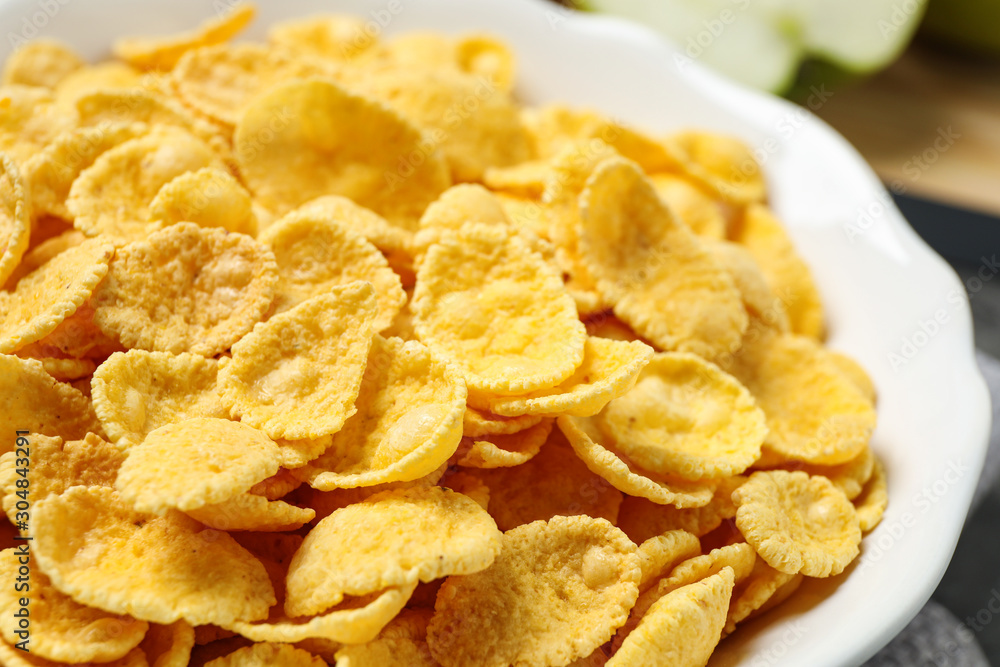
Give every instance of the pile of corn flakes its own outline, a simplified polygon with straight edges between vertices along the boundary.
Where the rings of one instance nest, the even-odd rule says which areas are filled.
[[[862,534],[877,525],[887,504],[885,473],[868,445],[876,420],[874,387],[858,363],[823,346],[824,320],[818,289],[767,202],[761,171],[744,143],[698,130],[654,137],[593,111],[523,105],[515,99],[515,54],[490,35],[410,34],[375,40],[356,17],[317,16],[271,25],[266,43],[228,43],[254,18],[254,7],[244,4],[186,34],[117,41],[113,60],[90,66],[64,44],[39,39],[20,48],[3,66],[0,111],[0,477],[6,550],[0,552],[0,662],[10,667],[87,663],[118,667],[243,666],[704,665],[721,639],[793,594],[804,578],[837,576],[857,557]]]

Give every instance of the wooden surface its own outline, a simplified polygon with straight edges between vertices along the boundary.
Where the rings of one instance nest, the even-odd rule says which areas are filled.
[[[871,79],[835,93],[816,113],[855,145],[890,187],[899,188],[911,194],[986,212],[1000,217],[1000,62],[969,58],[942,52],[920,43],[914,45],[891,67]]]

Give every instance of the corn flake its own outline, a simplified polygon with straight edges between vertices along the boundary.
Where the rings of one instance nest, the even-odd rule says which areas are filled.
[[[347,61],[357,57],[376,44],[377,38],[374,32],[366,31],[365,21],[355,16],[335,14],[319,14],[303,18],[291,19],[273,24],[267,31],[268,42],[277,46],[316,57],[339,61]]]
[[[623,455],[611,448],[610,443],[602,443],[603,438],[592,418],[578,418],[563,416],[557,419],[557,423],[576,453],[591,471],[605,479],[616,488],[629,495],[646,498],[658,504],[673,505],[680,508],[699,507],[710,503],[716,483],[710,481],[694,482],[645,470],[631,462]]]
[[[792,332],[821,340],[825,333],[823,307],[818,289],[814,282],[809,268],[796,251],[785,229],[769,209],[761,205],[752,205],[745,209],[742,220],[737,226],[733,240],[744,247],[754,256],[772,291],[783,303],[788,315]]]
[[[94,321],[103,332],[118,339],[128,347],[175,353],[190,352],[212,357],[227,349],[249,332],[263,316],[272,301],[277,275],[274,255],[262,245],[242,234],[229,234],[218,228],[204,228],[192,223],[178,223],[154,233],[147,238],[118,249],[106,278],[93,294]]]
[[[59,382],[45,372],[43,365],[36,360],[19,358],[11,355],[0,355],[0,435],[0,453],[14,451],[17,430],[72,439],[82,438],[90,432],[100,432],[100,426],[90,404],[88,397],[69,385]]]
[[[801,574],[789,575],[772,568],[762,559],[758,558],[748,579],[738,584],[734,591],[723,632],[723,637],[735,631],[736,625],[749,618],[756,612],[763,609],[766,603],[769,607],[780,592],[786,596],[796,589],[803,579]]]
[[[678,589],[657,600],[607,663],[608,667],[622,667],[641,664],[705,665],[720,639],[733,589],[733,575],[730,569],[723,570],[703,580]]]
[[[378,312],[374,324],[375,330],[380,331],[388,327],[407,301],[398,275],[390,268],[386,259],[373,244],[329,216],[294,211],[270,226],[257,239],[273,251],[278,264],[278,282],[271,312],[281,313],[314,296],[328,293],[332,287],[358,281],[369,282],[375,290]]]
[[[268,500],[277,500],[285,496],[300,486],[303,483],[295,477],[290,470],[282,468],[278,473],[254,485],[248,492],[264,497]]]
[[[160,427],[150,432],[141,443],[130,448],[127,459],[119,470],[116,486],[123,498],[139,511],[162,512],[170,507],[186,511],[225,501],[248,490],[255,484],[275,474],[280,466],[278,447],[264,434],[244,424],[223,419],[197,417]]]
[[[276,85],[292,79],[315,77],[336,77],[337,69],[328,63],[299,55],[286,49],[246,43],[233,45],[220,45],[194,50],[182,57],[170,75],[176,94],[191,108],[225,126],[232,127],[236,125],[242,112],[253,99]]]
[[[418,270],[417,283],[412,302],[418,337],[436,354],[460,367],[470,391],[509,396],[552,387],[570,377],[583,360],[585,333],[572,301],[564,292],[560,278],[519,236],[501,227],[470,225],[455,233],[442,232],[440,241],[429,248]]]
[[[204,667],[269,667],[273,665],[279,665],[283,667],[323,667],[326,663],[319,658],[304,650],[286,644],[268,643],[260,643],[241,648],[223,657],[217,658],[206,663]]]
[[[516,106],[505,92],[484,76],[476,77],[450,70],[407,67],[397,69],[361,71],[357,88],[385,102],[420,126],[442,152],[447,160],[453,180],[457,182],[480,181],[486,168],[513,165],[533,157],[529,137],[521,121]]]
[[[350,599],[332,607],[318,615],[290,618],[281,611],[280,605],[272,608],[270,616],[265,622],[253,623],[236,621],[230,627],[244,636],[258,641],[291,642],[299,643],[311,640],[334,642],[338,645],[343,643],[358,644],[372,640],[386,624],[401,611],[413,593],[416,584],[411,581],[400,586],[388,588],[382,591]]]
[[[474,438],[463,438],[456,453],[456,461],[459,465],[476,468],[494,468],[518,466],[532,459],[539,451],[548,438],[553,428],[553,421],[548,419],[538,424],[514,434],[486,436],[480,439]]]
[[[820,476],[811,477],[804,472],[771,471],[754,473],[747,482],[733,492],[733,500],[737,507],[736,524],[742,534],[770,566],[787,574],[801,573],[811,577],[827,577],[838,574],[858,555],[861,532],[858,515],[846,496],[827,479]]]
[[[129,241],[146,238],[155,227],[151,220],[149,206],[161,188],[179,175],[205,167],[226,168],[211,148],[196,137],[176,128],[161,128],[155,133],[126,141],[102,153],[73,182],[65,205],[74,219],[74,226],[89,236],[103,235],[120,245]]]
[[[20,173],[12,158],[0,152],[0,217],[0,279],[0,285],[7,281],[16,268],[28,248],[31,229],[30,219],[23,182]]]
[[[216,392],[217,361],[189,353],[150,352],[142,350],[114,353],[96,371],[92,380],[92,394],[95,412],[110,440],[124,448],[140,444],[150,432],[163,426],[195,417],[226,418],[228,414]]]
[[[85,65],[80,57],[66,45],[57,41],[43,38],[32,40],[24,44],[10,55],[4,65],[0,83],[4,85],[17,84],[54,89],[64,78]]]
[[[731,276],[660,200],[652,186],[635,164],[619,159],[610,159],[594,170],[580,199],[580,250],[588,270],[596,280],[600,292],[614,307],[615,315],[625,321],[639,334],[663,350],[689,351],[710,358],[739,348],[742,336],[748,325],[748,317]]]
[[[171,70],[185,53],[196,48],[218,44],[229,40],[243,30],[256,15],[256,5],[246,2],[234,4],[228,13],[205,21],[194,30],[184,33],[167,36],[122,38],[115,41],[111,49],[115,56],[133,66],[142,69]]]
[[[783,301],[774,294],[764,274],[753,255],[744,247],[734,243],[720,240],[706,243],[706,247],[720,264],[726,268],[732,277],[748,313],[757,321],[776,331],[787,332],[791,327],[787,310]]]
[[[468,405],[464,414],[463,431],[463,436],[473,438],[494,435],[507,435],[527,429],[541,422],[545,418],[540,415],[523,415],[515,417],[505,417],[478,410]]]
[[[41,150],[58,135],[72,128],[73,124],[72,117],[56,106],[52,92],[44,88],[17,84],[0,86],[0,152],[5,152],[19,166]]]
[[[489,398],[486,402],[489,410],[498,415],[511,417],[526,414],[553,416],[563,414],[580,417],[587,417],[597,414],[612,400],[630,391],[634,385],[640,373],[653,356],[653,349],[641,342],[620,342],[602,338],[588,337],[585,342],[583,361],[572,376],[555,387],[522,396]]]
[[[150,667],[186,667],[189,663],[191,652],[195,642],[195,632],[193,627],[183,619],[169,625],[151,624],[140,646],[147,658]]]
[[[640,560],[641,576],[639,587],[640,596],[654,583],[665,575],[670,573],[677,565],[684,561],[700,555],[701,551],[700,542],[696,536],[684,530],[671,530],[642,541],[636,550]]]
[[[342,667],[438,667],[438,663],[434,660],[426,643],[426,627],[429,620],[429,612],[422,610],[405,610],[384,628],[374,640],[361,645],[345,646],[336,652],[336,662]]]
[[[500,551],[500,533],[491,517],[473,500],[462,494],[438,487],[384,492],[333,513],[311,531],[294,557],[288,571],[285,611],[290,617],[318,613],[342,601],[346,595],[364,595],[393,586],[401,586],[417,578],[425,582],[453,574],[470,574],[488,567]],[[406,525],[406,533],[400,532],[398,527]]]
[[[78,99],[88,94],[98,91],[142,87],[146,80],[138,70],[124,63],[113,61],[109,61],[91,65],[86,65],[69,74],[60,81],[55,88],[55,102],[61,109],[74,109]]]
[[[668,531],[682,530],[699,537],[706,535],[720,526],[724,520],[735,518],[736,508],[731,499],[731,493],[747,479],[742,476],[734,476],[720,481],[710,502],[700,507],[680,509],[669,505],[660,505],[640,497],[626,497],[622,505],[617,525],[637,544]]]
[[[381,102],[351,93],[330,80],[306,79],[275,86],[255,100],[245,109],[237,123],[234,138],[236,159],[242,176],[252,192],[265,207],[280,215],[320,195],[334,194],[346,196],[394,223],[414,231],[423,209],[451,184],[442,154],[425,141],[423,134],[407,120]]]
[[[862,393],[874,406],[877,401],[877,391],[872,379],[862,365],[848,355],[842,352],[831,350],[827,350],[828,357],[841,372],[848,377]]]
[[[741,141],[733,137],[694,131],[687,131],[669,137],[665,144],[673,153],[681,158],[680,163],[686,174],[713,191],[724,200],[737,205],[743,205],[763,202],[766,197],[766,189],[761,168],[749,147]]]
[[[33,657],[30,653],[15,648],[5,642],[0,641],[0,661],[7,667],[59,667],[64,664],[50,661],[40,657]],[[131,650],[122,658],[99,664],[103,667],[150,667],[142,650],[138,647]]]
[[[58,235],[44,240],[34,245],[23,256],[20,262],[8,278],[5,287],[6,291],[14,291],[21,278],[28,275],[59,254],[82,243],[87,239],[83,234],[76,230],[71,229]]]
[[[522,116],[534,140],[536,153],[543,158],[556,156],[570,146],[598,142],[604,143],[622,156],[639,164],[642,169],[650,173],[668,170],[676,170],[679,165],[679,156],[674,153],[671,147],[617,121],[592,110],[577,110],[557,105],[552,105],[536,109],[524,109]]]
[[[609,638],[625,621],[638,592],[640,569],[634,545],[617,529],[601,518],[556,516],[548,521],[537,521],[511,530],[503,535],[503,548],[491,567],[475,574],[448,578],[440,590],[428,629],[428,642],[432,655],[443,667],[512,664],[535,665],[566,664],[576,658],[588,656]]]
[[[273,438],[312,439],[337,433],[357,410],[356,403],[374,335],[373,324],[377,315],[376,296],[370,284],[357,282],[332,288],[327,294],[314,297],[256,326],[252,332],[232,346],[232,361],[221,369],[218,377],[219,391],[232,416],[261,429]]]
[[[811,475],[822,475],[843,491],[849,500],[855,500],[862,492],[865,485],[871,478],[874,472],[876,463],[875,455],[869,447],[865,448],[857,457],[842,464],[834,466],[804,465],[796,465],[794,469],[801,469]]]
[[[411,68],[415,65],[421,68],[463,74],[484,79],[505,93],[513,87],[515,75],[515,59],[509,48],[503,43],[488,35],[475,33],[451,37],[429,32],[411,32],[393,38],[389,42],[380,44],[366,52],[364,64],[371,63],[378,66],[393,68]]]
[[[368,363],[357,399],[357,413],[349,418],[324,454],[296,473],[307,480],[314,488],[326,490],[415,480],[431,473],[456,452],[461,436],[462,416],[466,394],[462,381],[454,369],[434,358],[424,346],[417,342],[408,342],[376,336],[372,345]]]
[[[300,508],[280,500],[269,500],[263,496],[250,493],[241,493],[219,503],[211,504],[187,510],[186,514],[208,527],[228,531],[248,531],[275,532],[296,530],[315,518],[315,511],[309,508]]]
[[[113,250],[111,245],[99,239],[93,239],[65,251],[19,281],[13,293],[0,292],[0,352],[9,353],[20,349],[49,335],[84,303],[108,272]]]
[[[73,314],[66,318],[49,334],[37,341],[21,348],[16,352],[20,356],[41,358],[45,357],[87,359],[99,360],[124,349],[118,341],[104,334],[93,321],[93,309],[88,301],[79,306]]]
[[[33,504],[49,496],[63,494],[69,487],[81,485],[93,487],[100,486],[113,488],[117,477],[117,472],[125,458],[123,453],[94,433],[88,433],[79,440],[64,441],[60,436],[51,437],[33,433],[28,436],[28,448],[31,453],[30,465],[24,465],[24,459],[17,456],[15,452],[8,452],[0,457],[0,488],[3,494],[3,508],[13,524],[18,521],[17,501],[22,499],[16,492],[25,485],[18,486],[18,479],[27,479]],[[20,474],[27,469],[26,478]]]
[[[263,618],[276,598],[263,566],[224,532],[209,530],[177,511],[158,516],[140,513],[128,507],[111,488],[77,486],[34,505],[32,553],[39,568],[50,577],[57,588],[83,604],[161,624],[170,624],[182,618],[192,624],[226,624],[238,619],[254,620]]]
[[[46,215],[57,216],[62,219],[73,220],[65,202],[69,195],[72,184],[83,170],[91,166],[96,158],[107,150],[145,133],[148,128],[142,124],[109,123],[100,127],[81,127],[59,135],[41,151],[26,161],[23,166],[24,179],[30,193],[31,213],[36,218]]]
[[[620,451],[644,469],[692,480],[724,477],[742,472],[760,456],[760,447],[767,433],[764,413],[758,408],[749,392],[737,381],[714,365],[692,354],[680,353],[660,353],[652,358],[631,390],[610,402],[594,419],[598,427]]]
[[[691,231],[702,238],[721,240],[727,237],[728,222],[721,202],[714,199],[686,178],[676,173],[660,172],[648,176],[660,198]]]
[[[886,475],[882,463],[876,459],[871,477],[867,482],[860,496],[855,499],[855,505],[861,531],[866,533],[872,530],[879,524],[888,505],[888,488]]]
[[[840,371],[822,347],[812,339],[798,335],[764,334],[744,345],[730,371],[750,392],[766,416],[768,432],[764,442],[764,451],[770,450],[785,459],[827,466],[843,464],[858,456],[867,445],[875,426],[876,414],[872,405],[851,380]]]
[[[82,94],[74,101],[79,127],[100,129],[120,124],[133,125],[139,122],[151,129],[154,134],[170,130],[183,131],[197,138],[213,149],[221,158],[230,159],[230,149],[228,142],[219,129],[206,120],[197,117],[174,99],[147,87],[129,87],[125,88],[99,89]]]
[[[18,598],[30,600],[30,651],[41,658],[59,662],[107,662],[123,657],[139,644],[147,630],[148,624],[125,616],[117,615],[81,605],[55,588],[42,572],[29,568],[29,574],[25,579],[18,578],[18,564],[28,562],[27,554],[12,548],[0,551],[0,576],[6,577],[8,581],[27,581],[27,586],[16,593],[13,585],[5,587],[0,595],[0,613],[12,618],[22,606]],[[5,623],[0,630],[0,635],[6,643],[16,644],[23,640],[15,632],[15,623]]]
[[[149,206],[150,219],[168,225],[184,221],[194,222],[205,227],[221,227],[229,231],[253,236],[257,235],[257,223],[249,194],[228,172],[213,168],[204,168],[197,171],[187,172],[173,179],[159,190]]]
[[[757,557],[753,548],[744,541],[714,549],[707,554],[694,556],[678,564],[665,576],[641,594],[632,609],[630,619],[617,635],[614,645],[619,646],[641,621],[650,608],[661,598],[678,589],[703,580],[728,568],[733,572],[734,583],[738,584],[752,575]]]
[[[402,277],[412,272],[412,257],[414,253],[414,237],[412,229],[391,223],[381,216],[355,203],[348,198],[336,195],[326,195],[310,201],[295,209],[296,214],[304,216],[312,216],[332,219],[342,226],[363,237],[383,252],[391,267]]]

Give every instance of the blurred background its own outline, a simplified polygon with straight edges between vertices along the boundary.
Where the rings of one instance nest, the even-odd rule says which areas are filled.
[[[898,638],[865,666],[1000,666],[1000,428],[1000,413],[1000,280],[991,280],[1000,270],[1000,0],[565,0],[561,3],[580,10],[612,13],[634,19],[664,34],[688,58],[752,87],[778,94],[809,109],[844,135],[872,165],[915,230],[954,266],[967,290],[973,312],[980,363],[994,398],[994,428],[989,459],[953,561],[928,606]]]

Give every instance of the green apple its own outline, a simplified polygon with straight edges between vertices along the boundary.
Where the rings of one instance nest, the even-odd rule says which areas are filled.
[[[921,29],[923,33],[935,38],[963,48],[1000,56],[1000,0],[931,0]]]
[[[876,71],[894,60],[909,42],[925,10],[926,0],[585,0],[587,9],[627,16],[660,31],[678,45],[684,57],[700,62],[750,86],[778,93],[788,92],[795,83],[802,63],[808,61],[826,63],[849,78]]]

